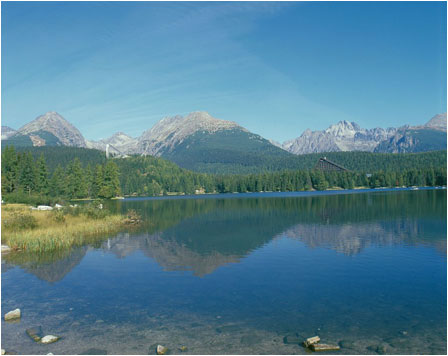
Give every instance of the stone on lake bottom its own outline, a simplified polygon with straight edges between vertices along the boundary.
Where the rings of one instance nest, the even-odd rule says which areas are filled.
[[[48,336],[44,336],[41,340],[41,343],[46,344],[54,343],[55,342],[59,340],[59,337],[52,335],[46,335]]]
[[[36,342],[39,342],[41,339],[43,335],[41,326],[37,326],[37,327],[30,328],[26,330],[26,334],[32,339]]]
[[[305,340],[304,345],[306,347],[310,347],[312,345],[316,344],[320,342],[320,337],[318,336],[313,336],[315,337],[308,338]]]
[[[340,347],[338,345],[320,344],[313,344],[309,347],[314,351],[335,351],[340,350]]]
[[[158,345],[157,348],[157,353],[158,355],[162,355],[167,354],[165,353],[169,350],[167,348],[161,345]]]
[[[21,313],[20,309],[16,309],[12,311],[11,311],[6,314],[5,313],[4,319],[5,321],[17,319],[21,318]]]

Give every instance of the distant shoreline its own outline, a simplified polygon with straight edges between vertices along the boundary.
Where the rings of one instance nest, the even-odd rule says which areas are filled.
[[[346,189],[314,191],[281,192],[256,192],[234,193],[199,194],[191,195],[180,195],[158,196],[136,197],[126,197],[119,201],[131,201],[154,200],[168,200],[191,199],[211,199],[216,198],[221,199],[244,198],[278,198],[318,196],[337,195],[352,194],[365,193],[386,192],[422,190],[446,190],[447,186],[442,186],[438,187],[421,187],[387,188],[376,188],[354,189]]]

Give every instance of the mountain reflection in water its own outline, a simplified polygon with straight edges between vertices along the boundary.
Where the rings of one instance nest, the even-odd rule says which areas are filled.
[[[41,279],[50,282],[58,282],[80,263],[89,250],[98,249],[122,258],[139,251],[155,261],[167,271],[191,271],[195,275],[201,277],[212,273],[221,266],[232,263],[236,263],[272,240],[285,237],[299,240],[310,248],[329,248],[347,255],[358,254],[368,246],[409,245],[425,245],[433,247],[446,257],[446,192],[437,190],[385,193],[379,192],[354,195],[347,195],[277,198],[225,199],[200,199],[117,201],[109,202],[109,208],[116,211],[135,209],[142,215],[144,222],[138,231],[121,233],[98,246],[88,246],[44,255],[21,253],[13,253],[2,257],[2,273],[16,265]]]

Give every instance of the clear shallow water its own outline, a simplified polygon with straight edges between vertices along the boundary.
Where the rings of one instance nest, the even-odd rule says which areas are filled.
[[[2,348],[19,353],[63,353],[154,354],[156,345],[162,344],[178,355],[181,344],[188,347],[187,354],[306,354],[306,350],[290,340],[319,335],[323,342],[341,344],[341,354],[446,354],[446,190],[420,190],[334,195],[295,196],[291,194],[263,198],[252,194],[250,198],[227,199],[217,198],[128,200],[109,203],[117,211],[133,208],[141,212],[145,222],[139,229],[107,238],[97,244],[51,255],[38,256],[10,255],[2,257],[2,312],[22,308],[21,323],[2,323]],[[25,335],[25,328],[41,325],[44,333],[60,335],[63,339],[52,345],[38,345]]]

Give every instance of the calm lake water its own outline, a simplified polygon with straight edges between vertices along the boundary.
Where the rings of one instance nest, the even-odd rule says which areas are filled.
[[[2,257],[2,313],[19,307],[23,311],[20,323],[7,323],[2,319],[2,348],[20,354],[154,354],[157,343],[167,346],[171,353],[180,354],[179,347],[186,346],[185,354],[303,354],[308,353],[297,341],[319,334],[323,343],[340,344],[340,354],[446,354],[447,312],[447,251],[446,190],[419,190],[415,191],[372,191],[358,194],[312,195],[308,194],[252,195],[233,198],[214,197],[183,199],[139,199],[109,202],[110,208],[119,211],[134,208],[144,217],[144,223],[138,229],[105,238],[96,245],[45,255],[10,254]],[[63,339],[52,345],[38,345],[25,335],[25,329],[41,325],[44,334],[60,335]]]

